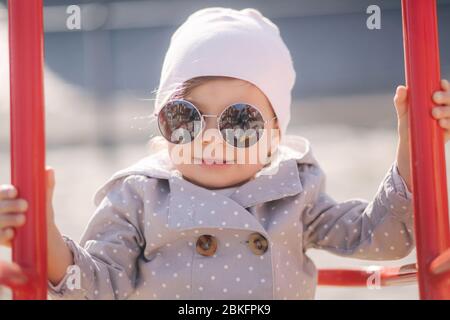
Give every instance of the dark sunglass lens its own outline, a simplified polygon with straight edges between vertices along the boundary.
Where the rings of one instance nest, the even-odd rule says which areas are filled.
[[[219,127],[224,139],[230,144],[236,147],[245,148],[255,144],[260,138],[263,132],[264,126],[264,120],[260,112],[253,106],[246,104],[235,104],[224,111],[219,121]]]
[[[192,142],[201,128],[201,116],[195,108],[189,103],[182,101],[174,101],[166,104],[159,113],[158,118],[158,124],[162,135],[170,142],[176,144],[182,144]]]

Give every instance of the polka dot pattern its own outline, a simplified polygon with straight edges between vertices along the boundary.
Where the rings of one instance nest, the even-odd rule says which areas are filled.
[[[313,262],[304,254],[306,249],[313,247],[330,251],[341,255],[379,260],[402,257],[410,251],[413,246],[411,215],[412,204],[394,167],[389,170],[372,202],[360,199],[337,202],[325,193],[323,172],[315,165],[300,165],[293,159],[283,162],[276,173],[264,174],[238,187],[212,191],[195,185],[174,174],[165,179],[135,174],[111,181],[108,188],[97,194],[98,208],[79,245],[65,236],[66,241],[73,252],[76,265],[81,269],[81,290],[68,291],[66,285],[67,277],[57,286],[49,285],[49,293],[57,298],[126,299],[313,299],[315,294],[316,269]],[[209,234],[217,240],[217,248],[212,256],[199,255],[196,249],[198,237]],[[258,233],[267,239],[267,251],[258,256],[249,246],[249,235]]]

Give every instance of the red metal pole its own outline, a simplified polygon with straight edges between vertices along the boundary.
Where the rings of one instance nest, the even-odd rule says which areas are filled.
[[[20,265],[28,276],[29,282],[25,287],[14,289],[13,299],[47,299],[47,260],[46,251],[47,245],[46,222],[45,143],[43,68],[43,15],[42,0],[8,0],[8,7],[10,60],[11,130],[11,176],[12,184],[18,188],[19,196],[26,199],[29,205],[26,225],[16,229],[16,235],[13,242],[13,261]]]
[[[432,101],[432,95],[434,91],[441,90],[440,83],[440,67],[437,25],[436,4],[435,0],[402,0],[402,5],[406,83],[408,88],[410,132],[410,143],[412,155],[411,168],[412,169],[415,217],[415,230],[419,276],[420,299],[450,299],[450,273],[433,274],[429,268],[432,261],[450,247],[447,189],[443,130],[431,116],[431,110],[434,105]]]

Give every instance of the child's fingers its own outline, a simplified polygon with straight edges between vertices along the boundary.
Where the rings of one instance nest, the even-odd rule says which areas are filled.
[[[0,229],[6,229],[12,227],[17,227],[22,226],[25,222],[25,218],[26,220],[25,214],[21,213],[16,213],[18,214],[6,214],[0,215]]]
[[[401,85],[397,87],[396,92],[396,93],[393,100],[396,110],[397,116],[399,120],[406,119],[405,116],[406,115],[408,110],[407,105],[407,89],[405,86]]]
[[[432,108],[432,115],[435,119],[450,118],[450,106],[437,106]]]
[[[26,283],[27,281],[27,277],[21,268],[18,264],[14,263],[5,262],[0,265],[0,282],[8,286],[13,285],[22,285]]]
[[[449,81],[445,79],[441,79],[441,89],[442,87],[443,91],[436,91],[433,95],[433,100],[438,104],[450,104],[450,85]]]
[[[393,100],[397,115],[398,119],[404,119],[404,117],[407,112],[407,89],[405,86],[401,85],[397,87],[396,92],[396,93]]]
[[[440,127],[447,130],[446,136],[446,140],[447,140],[447,136],[450,132],[450,106],[437,106],[432,109],[432,116],[437,120]]]
[[[450,85],[449,81],[445,79],[441,79],[441,86],[444,90],[445,91],[450,91]]]
[[[0,245],[7,245],[9,246],[13,238],[15,233],[13,228],[8,228],[4,229],[0,229]]]
[[[433,99],[436,104],[446,105],[450,105],[450,91],[435,91],[433,95]]]
[[[0,200],[0,216],[5,213],[22,212],[26,211],[28,208],[28,204],[26,200],[24,199],[10,199],[6,200]]]
[[[407,89],[405,86],[401,85],[397,87],[395,96],[394,97],[394,103],[397,104],[403,103],[406,101],[407,95]]]
[[[4,184],[0,185],[0,200],[5,199],[11,199],[16,197],[17,195],[17,190],[13,185],[7,184]]]
[[[448,118],[442,118],[444,119],[439,119],[439,125],[444,129],[450,130],[450,119]]]

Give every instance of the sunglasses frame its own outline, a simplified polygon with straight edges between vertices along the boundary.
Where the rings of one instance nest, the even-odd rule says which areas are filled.
[[[194,137],[192,141],[185,143],[192,143],[204,131],[206,126],[205,123],[205,117],[209,118],[216,117],[216,122],[217,128],[220,133],[223,140],[229,145],[235,148],[242,148],[231,144],[224,137],[219,127],[219,122],[224,112],[228,110],[231,107],[240,104],[248,105],[257,110],[261,116],[263,120],[264,127],[268,123],[276,119],[277,115],[270,119],[265,119],[262,113],[259,108],[251,104],[244,102],[239,102],[233,103],[227,106],[217,115],[209,114],[205,114],[201,113],[199,109],[195,105],[195,104],[187,100],[183,99],[174,99],[166,102],[159,112],[154,115],[159,119],[159,114],[169,103],[173,103],[180,102],[187,103],[193,107],[197,111],[201,118],[201,129]],[[169,143],[174,143],[167,139],[164,135],[161,130],[159,120],[158,123],[158,129],[161,134]],[[244,148],[246,147],[241,147]]]

